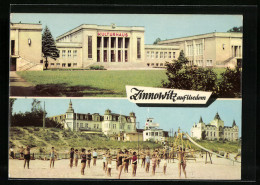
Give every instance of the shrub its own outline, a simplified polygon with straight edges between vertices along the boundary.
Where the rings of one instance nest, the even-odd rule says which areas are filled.
[[[99,65],[93,65],[95,66],[90,66],[89,69],[92,70],[107,70],[103,67],[105,66]]]

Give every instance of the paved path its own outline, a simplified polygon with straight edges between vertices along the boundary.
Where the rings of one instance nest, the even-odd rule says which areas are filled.
[[[10,89],[10,96],[34,96],[34,94],[35,86],[32,84],[26,81],[18,75],[17,74],[15,71],[10,71],[10,85],[9,83]]]

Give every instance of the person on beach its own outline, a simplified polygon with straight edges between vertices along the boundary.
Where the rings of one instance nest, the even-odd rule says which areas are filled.
[[[124,164],[124,172],[128,173],[129,159],[129,151],[127,150],[125,150]]]
[[[81,151],[80,155],[81,157],[81,175],[84,175],[84,173],[86,165],[86,160],[87,156],[86,155],[84,147]]]
[[[20,155],[20,159],[23,159],[24,157],[24,152],[25,148],[24,150],[23,146],[21,146],[19,151]]]
[[[10,155],[11,159],[14,159],[15,158],[14,153],[14,151],[12,147],[10,147]]]
[[[75,149],[74,156],[75,167],[77,167],[78,163],[79,156],[79,152],[78,149]]]
[[[150,163],[150,157],[148,152],[145,159],[146,161],[146,166],[145,170],[148,174],[149,171]]]
[[[165,154],[162,161],[163,167],[163,173],[166,174],[167,162],[167,155]]]
[[[50,153],[50,169],[52,165],[53,167],[54,168],[55,157],[57,154],[54,148],[55,147],[52,147]]]
[[[107,172],[107,168],[108,162],[111,157],[112,160],[112,156],[110,154],[110,150],[108,149],[106,153],[106,161],[105,168],[105,172]]]
[[[102,157],[103,165],[103,170],[106,171],[106,154],[103,154],[103,159]]]
[[[112,157],[110,157],[108,158],[107,169],[107,176],[111,176],[112,164]]]
[[[143,151],[141,151],[141,156],[140,156],[142,160],[141,167],[145,168],[145,157],[146,157]]]
[[[118,179],[120,179],[121,174],[123,167],[123,157],[125,156],[123,152],[120,150],[117,155],[117,167],[119,172],[118,173]]]
[[[182,147],[179,147],[178,154],[178,161],[179,159],[178,166],[179,174],[179,178],[181,178],[181,168],[183,169],[183,173],[184,173],[186,179],[186,166],[185,153],[189,153],[187,152],[185,152],[185,148],[182,149]]]
[[[91,156],[91,152],[92,151],[88,150],[87,155],[87,167],[90,168]]]
[[[93,166],[96,166],[96,161],[98,156],[98,152],[97,154],[96,149],[94,149],[93,154]]]
[[[30,155],[30,149],[28,145],[24,151],[24,169],[26,165],[27,162],[27,168],[29,169]]]
[[[154,154],[153,153],[152,160],[152,175],[155,175],[156,168],[157,158],[156,156],[158,155]]]
[[[69,151],[70,159],[70,168],[74,167],[73,166],[74,154],[74,148],[71,148],[70,153]]]
[[[137,164],[137,159],[136,152],[133,152],[132,163],[132,176],[136,176]]]

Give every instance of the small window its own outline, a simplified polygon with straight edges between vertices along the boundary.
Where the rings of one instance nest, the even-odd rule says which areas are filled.
[[[71,67],[71,63],[68,63],[68,67]]]
[[[60,66],[60,63],[56,63],[56,66]]]
[[[147,58],[150,58],[150,53],[151,52],[147,51]]]
[[[88,58],[92,58],[92,36],[88,36]]]
[[[77,56],[77,50],[73,50],[73,58],[76,58]]]
[[[173,52],[173,58],[175,58],[175,52]]]
[[[73,63],[73,66],[77,66],[77,63]]]
[[[71,57],[71,50],[68,50],[68,57]]]
[[[159,58],[159,52],[156,52],[156,58]]]
[[[164,58],[167,58],[167,52],[164,52]]]
[[[54,63],[51,63],[51,66],[54,66]]]
[[[151,57],[153,60],[154,56],[154,51],[152,51],[151,53]]]
[[[137,58],[140,59],[141,57],[141,38],[137,38]]]
[[[66,54],[66,50],[62,50],[62,58],[65,58]]]
[[[66,67],[66,63],[62,63],[62,67]]]
[[[168,58],[171,58],[171,52],[169,52]]]
[[[160,58],[163,58],[163,52],[160,52]]]

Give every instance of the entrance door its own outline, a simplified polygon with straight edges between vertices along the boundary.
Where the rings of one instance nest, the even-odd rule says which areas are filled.
[[[16,71],[16,58],[11,58],[11,63],[10,70],[12,71]]]

